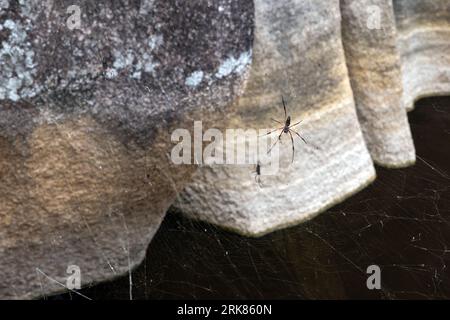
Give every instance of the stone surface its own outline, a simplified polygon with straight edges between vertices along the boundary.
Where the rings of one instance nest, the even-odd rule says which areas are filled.
[[[402,103],[403,88],[401,79],[401,65],[400,56],[397,49],[397,35],[392,0],[343,0],[341,3],[343,44],[345,48],[346,60],[359,119],[367,146],[375,163],[389,167],[400,167],[410,165],[415,162],[415,152],[405,109]]]
[[[434,1],[430,0],[422,1],[394,0],[394,7],[398,32],[398,47],[401,55],[403,76],[402,81],[404,90],[403,103],[408,110],[412,110],[417,99],[428,96],[450,94],[450,3],[445,0]]]
[[[69,265],[80,266],[82,286],[124,274],[140,262],[167,209],[193,175],[196,166],[176,166],[168,159],[173,145],[169,136],[177,127],[192,130],[194,120],[202,120],[203,128],[268,129],[276,127],[271,118],[282,120],[281,94],[286,98],[288,111],[294,121],[304,120],[298,129],[309,143],[295,139],[295,161],[291,164],[291,142],[284,134],[280,147],[280,171],[274,175],[264,175],[267,168],[263,165],[260,185],[254,180],[255,165],[202,167],[178,198],[175,207],[191,217],[207,221],[246,235],[255,236],[307,220],[361,189],[375,178],[374,162],[392,168],[414,163],[415,156],[405,111],[411,109],[417,97],[450,93],[450,4],[445,0],[333,0],[329,1],[273,0],[238,1],[234,0],[160,0],[108,2],[83,2],[77,7],[70,1],[48,1],[0,0],[0,271],[0,298],[31,298],[64,290]]]
[[[449,93],[450,43],[449,25],[450,5],[447,1],[370,0],[358,1],[349,0],[335,1],[279,1],[262,0],[255,2],[256,17],[255,30],[254,57],[246,90],[235,111],[233,124],[244,128],[249,126],[264,127],[270,123],[270,118],[282,115],[279,100],[281,94],[286,95],[293,119],[305,119],[298,130],[321,149],[317,150],[298,141],[296,159],[293,165],[289,165],[290,143],[287,137],[282,151],[284,167],[276,177],[262,177],[262,188],[255,182],[253,174],[255,166],[202,168],[177,201],[176,207],[189,216],[217,224],[243,234],[255,236],[307,220],[368,184],[375,176],[372,161],[387,167],[400,167],[414,164],[415,153],[405,109],[411,109],[415,100],[422,96]],[[354,116],[355,104],[359,125]],[[366,144],[372,158],[367,155]],[[365,143],[360,139],[362,131]]]
[[[365,145],[355,110],[341,39],[339,1],[284,1],[260,0],[255,2],[255,35],[253,51],[253,61],[245,92],[234,109],[235,115],[229,126],[236,128],[269,128],[280,125],[271,122],[271,118],[280,119],[284,117],[280,95],[284,95],[287,101],[287,108],[294,121],[304,120],[297,130],[311,143],[306,145],[299,139],[294,139],[296,147],[295,161],[291,163],[291,144],[287,134],[283,137],[280,149],[280,171],[275,175],[261,176],[261,187],[256,183],[254,177],[255,166],[224,166],[204,167],[195,174],[194,182],[187,186],[176,204],[177,208],[189,216],[208,221],[243,234],[254,236],[307,220],[371,182],[375,176],[372,161]],[[262,173],[267,169],[262,165]],[[321,148],[316,150],[313,145]]]
[[[192,128],[192,119],[204,118],[206,124],[220,118],[241,91],[250,61],[254,11],[252,2],[229,0],[170,1],[162,0],[108,2],[83,2],[75,9],[71,1],[4,1],[0,2],[0,298],[31,298],[64,290],[70,264],[80,267],[82,285],[113,278],[128,271],[142,260],[148,244],[177,193],[189,179],[195,168],[191,166],[175,166],[167,159],[171,148],[170,133],[180,126]],[[77,11],[81,18],[77,26]]]

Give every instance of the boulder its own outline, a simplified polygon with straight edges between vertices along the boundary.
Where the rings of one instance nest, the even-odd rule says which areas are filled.
[[[403,87],[401,79],[401,64],[400,55],[397,49],[397,33],[392,0],[342,0],[341,4],[342,22],[342,39],[345,49],[346,61],[359,120],[365,140],[374,162],[380,165],[388,167],[403,167],[415,163],[415,151],[407,118],[405,107],[402,103]]]
[[[76,276],[80,276],[82,286],[116,277],[129,271],[143,259],[148,245],[171,203],[195,170],[195,166],[176,166],[170,160],[171,132],[180,126],[192,128],[192,119],[203,119],[206,125],[220,119],[242,90],[251,54],[254,9],[251,1],[223,0],[183,1],[150,0],[111,2],[82,2],[77,6],[71,1],[25,1],[1,0],[0,5],[0,231],[0,298],[31,298],[67,289],[69,280],[78,286]],[[240,65],[230,65],[230,61],[239,61]]]
[[[445,0],[432,1],[406,0],[393,0],[397,29],[397,46],[401,56],[402,66],[403,104],[409,111],[413,109],[415,101],[420,98],[438,95],[446,95],[450,93],[450,3]]]
[[[450,93],[450,4],[445,0],[333,0],[327,1],[149,0],[74,4],[69,1],[48,1],[0,0],[0,270],[0,298],[32,298],[102,281],[128,273],[132,284],[131,269],[140,262],[168,207],[175,201],[174,208],[193,218],[209,222],[248,236],[257,236],[308,220],[368,185],[376,176],[374,163],[389,167],[403,167],[415,163],[415,152],[406,113],[419,97]],[[194,146],[195,161],[180,165],[173,162],[173,133],[180,128],[196,138],[194,121],[200,121],[203,128],[274,131],[269,135],[254,137],[256,141],[269,137],[274,142],[281,137],[272,153],[278,154],[275,171],[265,163],[258,163],[261,154],[248,154],[252,161],[246,164],[205,165]],[[280,132],[288,115],[300,136]],[[242,150],[254,141],[238,139],[236,147]],[[286,103],[286,116],[282,104],[282,96]]]
[[[307,140],[307,144],[294,134],[295,156],[292,162],[292,148],[290,136],[283,134],[279,149],[279,170],[275,174],[265,175],[266,167],[261,165],[260,185],[254,178],[255,165],[206,166],[199,170],[176,202],[176,209],[191,217],[213,223],[245,235],[258,236],[274,230],[296,224],[309,219],[364,187],[375,178],[375,171],[362,134],[356,111],[347,69],[341,34],[341,18],[339,1],[288,1],[256,0],[255,5],[255,25],[252,63],[246,88],[237,105],[231,109],[235,114],[230,113],[231,125],[238,128],[273,129],[281,126],[270,119],[285,121],[281,95],[286,99],[288,113],[292,118],[292,123],[304,120],[296,129]],[[280,129],[272,134],[278,136]]]
[[[241,166],[214,166],[202,168],[177,200],[175,208],[196,219],[200,219],[249,236],[259,236],[271,231],[306,221],[369,184],[375,177],[374,163],[388,167],[403,167],[415,163],[415,151],[405,110],[411,110],[415,99],[429,95],[450,93],[450,4],[446,1],[373,0],[309,1],[288,1],[256,0],[253,61],[247,86],[244,93],[230,118],[236,127],[274,128],[280,124],[271,123],[271,118],[283,119],[280,94],[288,101],[288,113],[296,120],[303,120],[298,130],[311,143],[305,144],[295,135],[295,161],[290,163],[291,145],[289,135],[282,135],[280,171],[275,175],[254,179],[255,165]],[[266,170],[264,166],[259,167],[261,174]]]

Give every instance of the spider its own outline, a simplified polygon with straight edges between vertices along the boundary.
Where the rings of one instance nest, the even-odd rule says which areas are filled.
[[[264,136],[269,135],[274,132],[278,130],[281,130],[277,140],[275,142],[271,147],[267,153],[269,154],[273,148],[281,139],[281,137],[283,133],[288,134],[290,135],[292,146],[292,163],[294,160],[294,152],[295,154],[294,140],[292,134],[293,133],[297,135],[298,137],[302,139],[305,144],[308,144],[306,140],[296,131],[292,129],[294,127],[298,125],[303,121],[301,120],[299,121],[294,124],[291,125],[291,117],[287,115],[286,106],[285,101],[283,95],[282,98],[282,102],[284,110],[285,118],[284,123],[275,119],[270,118],[273,121],[284,126],[281,127],[273,130],[262,136]]]
[[[255,173],[255,181],[261,189],[261,166],[259,161],[258,161],[256,166]]]

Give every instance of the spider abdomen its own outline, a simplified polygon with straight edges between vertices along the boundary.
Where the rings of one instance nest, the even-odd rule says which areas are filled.
[[[291,117],[289,116],[286,118],[285,125],[283,130],[286,134],[289,130],[289,128],[291,121]]]

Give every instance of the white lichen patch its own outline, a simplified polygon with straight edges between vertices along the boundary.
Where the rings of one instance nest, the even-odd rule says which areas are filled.
[[[145,53],[142,58],[142,63],[144,66],[144,71],[147,72],[153,73],[155,69],[158,65],[158,63],[154,62],[153,57],[150,55],[146,53]]]
[[[246,52],[241,53],[239,57],[237,59],[233,57],[230,57],[223,61],[219,67],[217,72],[216,72],[215,76],[220,79],[233,73],[241,74],[245,69],[250,62],[251,62],[252,54],[251,50]]]
[[[162,44],[164,38],[160,35],[154,35],[149,38],[146,46],[139,47],[122,51],[116,50],[113,52],[114,60],[112,67],[107,70],[106,75],[107,79],[112,79],[120,73],[124,75],[123,71],[134,79],[140,79],[143,72],[154,74],[155,70],[159,64],[155,62],[152,53],[156,49]]]
[[[34,85],[33,78],[36,72],[36,66],[34,62],[34,54],[31,43],[27,39],[27,31],[30,27],[21,22],[8,19],[0,26],[0,30],[5,30],[9,37],[1,43],[0,54],[0,100],[7,99],[14,101],[35,96],[40,91],[39,87]],[[2,5],[4,8],[7,3],[3,1]]]
[[[163,43],[163,36],[161,35],[152,35],[149,40],[148,45],[151,50],[153,50],[155,49]]]
[[[105,71],[105,76],[107,79],[111,79],[115,78],[118,74],[116,70],[117,69],[109,68]]]
[[[154,0],[141,0],[140,3],[139,14],[144,15],[149,14],[151,11],[154,5]]]
[[[245,70],[247,66],[251,63],[252,55],[252,50],[241,53],[237,58],[230,56],[225,60],[221,63],[216,72],[214,72],[211,74],[205,74],[202,70],[198,70],[191,73],[185,80],[185,85],[191,88],[196,88],[202,81],[206,81],[210,85],[213,81],[217,79],[221,79],[234,73],[237,74],[242,74]]]
[[[9,0],[0,0],[0,10],[4,9],[8,9],[9,7]]]
[[[204,75],[203,71],[199,70],[192,73],[186,78],[185,83],[188,86],[194,88],[196,87],[202,82]]]

